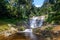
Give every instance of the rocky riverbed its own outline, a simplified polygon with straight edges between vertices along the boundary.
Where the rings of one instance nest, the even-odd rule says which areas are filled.
[[[10,31],[11,29],[10,33],[13,35],[6,36],[7,34],[6,35],[2,33],[3,35],[0,34],[0,40],[60,40],[60,25],[53,27],[52,32],[50,31],[44,31],[40,32],[45,34],[41,35],[37,35],[33,33],[26,32],[22,33],[17,33],[17,32],[15,28],[11,28]],[[15,29],[15,30],[11,30],[12,29]],[[8,31],[7,33],[9,33]],[[5,32],[6,32],[6,31],[5,30]]]

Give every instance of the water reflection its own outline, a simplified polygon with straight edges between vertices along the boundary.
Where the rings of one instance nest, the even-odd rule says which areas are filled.
[[[30,31],[24,32],[19,33],[21,32],[19,32],[15,34],[8,36],[10,37],[5,37],[0,35],[0,40],[41,40],[38,38],[40,37],[36,35],[31,32],[31,29],[26,29]],[[26,30],[25,29],[25,31],[26,31]]]
[[[24,32],[25,37],[29,37],[30,39],[31,40],[37,40],[38,39],[36,35],[34,33],[33,35],[32,29],[26,29]]]
[[[30,38],[30,40],[37,40],[37,37],[32,33],[25,33],[25,36]]]
[[[31,33],[31,29],[26,29],[25,31],[20,33],[19,31],[18,33],[8,36],[10,37],[5,37],[0,35],[0,40],[53,40],[57,39],[55,40],[59,39],[60,40],[60,36],[56,37],[52,36],[52,39],[48,38],[50,37],[47,38],[43,36],[37,35],[35,35],[32,31]]]

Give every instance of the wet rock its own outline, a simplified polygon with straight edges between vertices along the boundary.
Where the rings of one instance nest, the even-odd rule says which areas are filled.
[[[15,27],[17,25],[12,24],[8,24],[9,27]]]

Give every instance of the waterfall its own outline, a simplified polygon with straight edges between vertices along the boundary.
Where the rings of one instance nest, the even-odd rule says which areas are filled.
[[[31,28],[34,28],[41,27],[43,24],[45,17],[46,16],[36,16],[38,17],[33,16],[30,20],[30,27],[31,27],[29,30],[28,28],[23,31],[24,32],[32,32],[32,29]],[[29,26],[28,25],[28,27],[29,27]]]
[[[33,16],[31,20],[30,21],[30,27],[33,28],[41,27],[43,24],[45,17],[46,16],[42,16],[38,17],[39,16],[35,17]]]
[[[35,17],[33,16],[31,20],[30,18],[30,27],[31,27],[29,30],[28,28],[23,31],[21,31],[25,33],[25,36],[29,36],[32,40],[38,40],[37,36],[34,34],[33,35],[33,30],[31,28],[34,28],[41,27],[43,25],[44,19],[46,17],[42,16],[38,17],[39,16]]]
[[[34,17],[33,15],[33,17],[30,21],[30,26],[31,28],[35,28],[36,26],[36,21],[38,18],[39,17]]]

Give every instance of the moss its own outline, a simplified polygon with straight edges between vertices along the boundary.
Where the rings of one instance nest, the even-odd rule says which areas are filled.
[[[21,26],[20,26],[19,30],[22,31],[26,30],[25,29],[25,27]]]
[[[45,30],[51,31],[53,28],[54,27],[49,27],[45,28]]]
[[[0,32],[3,31],[8,30],[8,28],[9,28],[7,24],[3,25],[0,25]]]

